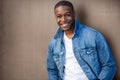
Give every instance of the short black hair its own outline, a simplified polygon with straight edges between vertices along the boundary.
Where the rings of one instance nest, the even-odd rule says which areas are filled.
[[[74,12],[74,8],[72,3],[68,1],[62,0],[63,1],[59,1],[54,7],[54,11],[57,7],[62,6],[66,6],[70,7],[73,12]]]

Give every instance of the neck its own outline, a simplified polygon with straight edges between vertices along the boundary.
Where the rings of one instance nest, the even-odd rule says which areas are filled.
[[[72,29],[65,31],[64,31],[67,37],[70,39],[73,37],[74,33],[74,27],[74,26],[70,28]]]

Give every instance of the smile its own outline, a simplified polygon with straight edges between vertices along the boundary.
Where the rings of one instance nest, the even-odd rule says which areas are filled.
[[[71,25],[68,23],[66,23],[61,25],[64,27]]]

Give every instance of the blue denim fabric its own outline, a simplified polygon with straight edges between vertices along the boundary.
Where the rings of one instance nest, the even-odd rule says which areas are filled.
[[[97,31],[92,28],[86,26],[81,24],[76,20],[75,21],[75,28],[74,33],[75,33],[72,39],[73,47],[74,54],[79,64],[85,73],[89,80],[94,80],[98,79],[103,80],[112,80],[115,74],[116,70],[116,66],[114,60],[114,59],[111,52],[109,47],[106,41],[100,32]],[[66,53],[64,44],[63,39],[63,31],[59,28],[56,34],[52,40],[51,41],[48,48],[47,64],[48,78],[50,80],[64,80],[64,72],[65,66],[64,68],[65,60],[65,55]]]

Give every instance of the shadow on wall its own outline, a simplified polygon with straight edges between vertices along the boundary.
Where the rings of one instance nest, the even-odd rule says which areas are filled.
[[[79,8],[81,9],[77,9],[76,18],[81,22],[79,23],[86,24],[87,22],[86,23],[87,13],[85,8]]]

